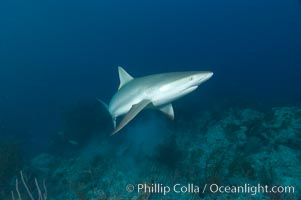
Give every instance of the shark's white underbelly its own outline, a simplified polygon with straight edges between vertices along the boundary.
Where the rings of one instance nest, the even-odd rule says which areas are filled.
[[[190,93],[196,89],[197,89],[198,86],[194,86],[183,90],[173,90],[167,91],[163,93],[159,93],[153,97],[152,102],[154,106],[159,107],[163,105],[169,104],[170,103]]]
[[[117,98],[113,98],[111,103],[110,104],[110,109],[113,115],[116,117],[123,115],[129,112],[133,105],[137,104],[143,100],[149,100],[151,101],[153,106],[158,107],[168,104],[190,93],[195,90],[199,86],[193,86],[195,87],[191,87],[184,90],[175,90],[163,91],[155,90],[151,91],[146,89],[145,91],[141,91],[135,94],[132,94],[136,92],[132,92],[128,91],[128,95],[122,95],[116,94]],[[118,98],[118,101],[114,100]]]

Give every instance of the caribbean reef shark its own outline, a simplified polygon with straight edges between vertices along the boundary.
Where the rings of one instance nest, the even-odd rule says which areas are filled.
[[[198,86],[212,77],[213,72],[205,71],[174,72],[157,74],[136,78],[134,78],[125,71],[122,67],[118,67],[120,83],[118,90],[112,98],[108,107],[102,100],[98,100],[106,107],[112,118],[115,130],[113,130],[112,135],[114,135],[130,122],[139,112],[146,108],[154,108],[158,109],[165,114],[171,119],[174,119],[174,111],[171,102],[172,102],[190,93],[198,88]],[[116,117],[125,115],[117,127],[116,126]]]

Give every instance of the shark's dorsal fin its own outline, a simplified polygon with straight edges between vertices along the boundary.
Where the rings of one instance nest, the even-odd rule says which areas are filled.
[[[164,106],[159,108],[159,110],[165,114],[172,120],[174,119],[174,111],[172,105],[173,104],[168,104]]]
[[[132,80],[134,78],[126,72],[120,65],[118,68],[120,83],[118,90],[119,89],[128,82]]]
[[[112,133],[112,135],[116,134],[119,131],[127,124],[142,110],[152,102],[149,100],[143,100],[137,104],[133,105],[130,110],[125,116],[115,129]]]

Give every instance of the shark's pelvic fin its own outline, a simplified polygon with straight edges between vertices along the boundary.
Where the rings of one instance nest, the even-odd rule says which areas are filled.
[[[164,106],[159,108],[159,110],[165,114],[172,120],[174,119],[174,111],[172,105],[173,104],[168,104]]]
[[[133,105],[129,112],[128,112],[112,133],[112,135],[116,134],[119,131],[134,118],[137,114],[151,103],[151,101],[149,100],[142,100],[140,103]]]
[[[120,83],[118,90],[119,89],[128,82],[132,80],[134,78],[126,72],[120,65],[118,68]]]

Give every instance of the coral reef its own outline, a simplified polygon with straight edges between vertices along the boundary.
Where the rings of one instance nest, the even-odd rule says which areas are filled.
[[[54,156],[49,153],[43,153],[32,159],[28,167],[41,177],[45,177],[49,186],[49,199],[79,200],[154,199],[214,199],[218,200],[227,199],[300,199],[301,179],[301,150],[300,146],[301,134],[301,109],[297,107],[277,107],[264,112],[253,108],[230,108],[218,114],[216,112],[212,113],[208,110],[193,119],[187,120],[183,117],[176,120],[170,128],[170,134],[155,148],[151,155],[145,153],[137,148],[134,154],[131,145],[112,142],[110,137],[88,145],[82,150],[71,156]],[[129,183],[135,185],[139,183],[144,183],[149,186],[156,183],[160,183],[171,186],[177,183],[185,184],[190,183],[197,185],[211,184],[226,185],[242,185],[246,183],[253,185],[259,184],[273,186],[295,186],[294,193],[259,193],[255,196],[245,193],[226,194],[207,192],[187,193],[180,193],[171,192],[165,196],[159,193],[133,191],[128,193],[126,188]],[[55,194],[52,198],[50,194]]]
[[[47,190],[46,184],[44,179],[40,187],[40,185],[37,179],[35,178],[34,177],[35,188],[36,186],[37,195],[34,195],[30,190],[28,184],[25,179],[22,171],[20,171],[20,177],[22,184],[24,188],[24,192],[23,193],[21,189],[20,191],[19,180],[20,179],[16,179],[15,184],[16,187],[14,192],[12,189],[11,194],[11,196],[12,200],[16,200],[17,199],[19,200],[24,199],[25,196],[27,196],[32,200],[46,200],[48,195]]]

